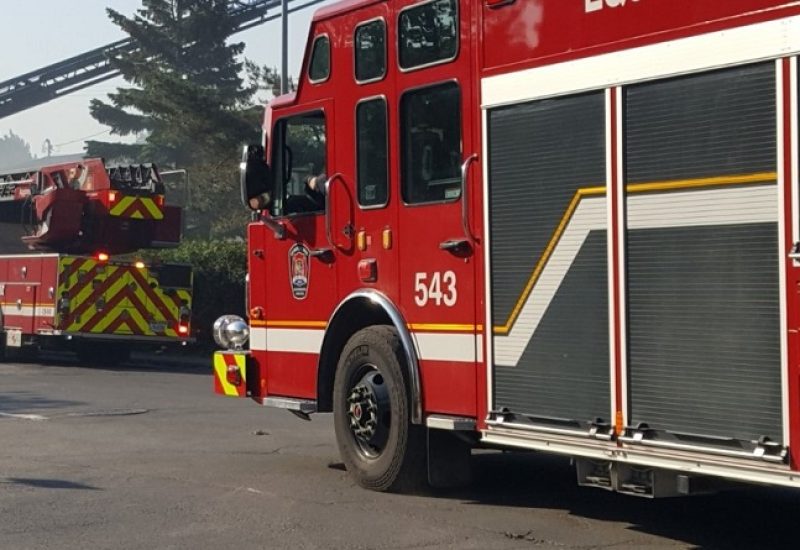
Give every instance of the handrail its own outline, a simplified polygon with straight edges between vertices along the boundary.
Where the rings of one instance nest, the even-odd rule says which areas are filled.
[[[476,242],[477,240],[472,231],[470,226],[469,211],[469,197],[468,193],[469,171],[470,165],[479,159],[477,154],[472,154],[464,161],[461,167],[462,190],[462,194],[461,198],[462,202],[462,228],[467,239],[472,243]]]
[[[338,179],[344,184],[346,183],[342,174],[340,173],[336,173],[327,179],[324,185],[325,193],[325,227],[327,240],[332,250],[340,248],[334,241],[332,231],[332,205],[331,188],[334,181]]]

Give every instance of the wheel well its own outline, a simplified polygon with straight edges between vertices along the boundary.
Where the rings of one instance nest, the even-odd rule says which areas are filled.
[[[366,298],[355,298],[341,307],[329,324],[324,340],[318,368],[317,403],[317,411],[322,412],[331,412],[333,404],[332,398],[335,373],[339,357],[348,340],[358,331],[369,326],[380,325],[393,325],[390,317],[384,309]]]

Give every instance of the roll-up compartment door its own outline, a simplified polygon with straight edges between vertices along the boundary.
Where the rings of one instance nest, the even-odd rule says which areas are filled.
[[[645,424],[661,437],[693,442],[753,441],[763,437],[782,442],[782,415],[776,142],[775,68],[771,62],[631,86],[625,90],[625,148],[627,191],[627,269],[629,425]]]
[[[608,295],[607,271],[605,93],[601,91],[572,96],[536,101],[488,111],[491,292],[493,335],[493,410],[511,412],[524,421],[581,427],[598,419],[610,422]]]

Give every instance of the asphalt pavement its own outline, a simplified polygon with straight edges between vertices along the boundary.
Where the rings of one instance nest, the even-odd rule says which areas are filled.
[[[214,396],[209,368],[202,359],[137,356],[129,363],[103,368],[85,368],[70,356],[53,356],[31,362],[0,363],[0,549],[410,549],[488,549],[555,548],[563,549],[798,548],[797,520],[800,492],[757,487],[708,496],[650,501],[575,486],[575,474],[567,459],[524,453],[480,452],[474,458],[477,480],[467,489],[416,496],[372,493],[353,485],[338,457],[330,415],[317,415],[308,423],[283,411],[262,408],[250,401]]]

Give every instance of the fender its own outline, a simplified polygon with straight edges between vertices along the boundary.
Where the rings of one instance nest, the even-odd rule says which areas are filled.
[[[379,308],[388,319],[397,331],[404,351],[409,374],[411,409],[411,420],[413,424],[422,424],[423,420],[420,373],[419,364],[413,340],[403,317],[392,301],[381,292],[371,289],[361,289],[350,294],[336,307],[328,322],[329,329],[339,321],[338,317],[346,306],[356,301],[366,301]],[[324,350],[329,345],[330,331],[327,331],[324,339],[320,355],[320,368]]]

